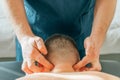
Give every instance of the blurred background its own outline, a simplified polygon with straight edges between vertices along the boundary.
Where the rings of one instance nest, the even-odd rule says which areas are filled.
[[[107,33],[107,35],[104,43],[101,49],[100,54],[100,56],[101,54],[100,59],[109,60],[115,60],[120,62],[120,0],[118,0],[117,3],[115,14],[112,22]],[[0,7],[0,61],[14,61],[15,59],[16,54],[15,51],[16,53],[15,49],[16,51],[15,46],[15,34],[12,28],[12,26],[8,19],[9,17],[10,16],[5,16],[4,11],[3,13],[3,8]]]

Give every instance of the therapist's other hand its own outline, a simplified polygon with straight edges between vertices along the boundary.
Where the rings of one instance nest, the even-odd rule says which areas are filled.
[[[24,37],[21,42],[22,50],[23,60],[22,69],[25,73],[29,74],[39,72],[46,72],[50,71],[53,67],[53,66],[50,62],[45,59],[46,58],[43,56],[47,54],[47,50],[42,39],[40,37],[34,36],[32,37]],[[35,62],[36,60],[37,62],[38,63]]]
[[[83,57],[83,59],[76,64],[74,65],[74,69],[77,71],[101,71],[102,67],[101,69],[101,65],[99,59],[99,55],[100,49],[95,42],[91,37],[87,37],[84,42],[85,51],[86,55],[87,56]],[[90,63],[91,65],[89,68],[85,66]]]

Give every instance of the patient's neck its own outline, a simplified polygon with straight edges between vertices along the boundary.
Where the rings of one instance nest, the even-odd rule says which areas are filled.
[[[51,71],[55,73],[68,72],[74,72],[74,69],[73,69],[71,64],[67,63],[58,63],[60,64],[56,64],[53,70]]]

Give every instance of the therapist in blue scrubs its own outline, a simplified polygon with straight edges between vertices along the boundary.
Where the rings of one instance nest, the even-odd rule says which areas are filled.
[[[6,10],[10,16],[10,21],[12,22],[13,26],[15,32],[17,37],[16,42],[16,57],[17,61],[23,61],[22,68],[22,70],[26,73],[30,74],[36,72],[42,72],[40,71],[46,72],[51,70],[54,66],[50,62],[46,60],[44,56],[48,53],[46,48],[44,44],[44,42],[47,38],[53,34],[59,33],[60,34],[64,34],[69,36],[73,38],[77,44],[78,49],[81,56],[81,61],[80,61],[73,66],[74,69],[78,71],[89,63],[93,64],[92,65],[88,70],[92,70],[99,71],[101,70],[101,66],[99,61],[99,57],[100,49],[104,41],[106,34],[108,28],[110,24],[113,17],[116,3],[116,0],[4,0]]]

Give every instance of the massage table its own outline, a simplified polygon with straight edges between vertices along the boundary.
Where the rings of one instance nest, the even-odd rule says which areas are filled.
[[[21,66],[22,62],[10,61],[8,62],[0,62],[0,80],[15,80],[17,78],[21,77],[25,75],[24,72],[21,71]],[[103,68],[102,71],[116,76],[120,77],[120,62],[109,60],[101,60],[102,68]]]

